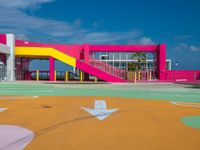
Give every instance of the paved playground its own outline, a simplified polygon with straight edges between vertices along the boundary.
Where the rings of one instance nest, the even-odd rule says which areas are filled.
[[[16,82],[14,83],[0,83],[0,149],[10,150],[14,149],[19,150],[25,149],[30,150],[42,150],[46,149],[50,150],[61,149],[76,149],[91,150],[95,149],[99,150],[106,149],[130,150],[134,149],[147,150],[153,150],[157,149],[168,150],[198,150],[200,146],[200,85],[194,85],[175,84],[165,83],[112,84],[98,83],[94,84],[89,83],[85,84],[63,83],[43,83],[39,82],[31,83]]]

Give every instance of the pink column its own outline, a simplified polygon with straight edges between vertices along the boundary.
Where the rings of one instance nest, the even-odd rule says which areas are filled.
[[[0,43],[5,44],[5,46],[7,42],[6,41],[6,34],[0,34]]]
[[[55,59],[54,58],[50,56],[49,60],[49,64],[50,68],[48,69],[50,69],[49,74],[50,72],[49,76],[49,80],[51,81],[54,81],[54,72],[55,68],[54,63]]]
[[[90,60],[89,55],[89,44],[85,44],[84,47],[84,59],[85,63],[89,63],[89,58]]]
[[[166,46],[165,44],[161,44],[160,43],[159,48],[157,52],[157,60],[158,74],[158,79],[161,80],[166,80]]]

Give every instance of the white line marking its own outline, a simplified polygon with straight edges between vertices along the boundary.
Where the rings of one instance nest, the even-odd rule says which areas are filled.
[[[53,90],[29,90],[25,91],[16,91],[19,92],[27,92],[25,93],[30,92],[53,92]],[[0,93],[12,93],[14,91],[0,91]]]
[[[0,97],[0,100],[16,100],[27,99],[31,99],[29,98],[34,99],[35,99],[39,97],[40,96],[34,96],[30,97],[7,97],[3,98],[5,97]]]
[[[175,105],[183,106],[188,107],[195,107],[200,108],[200,103],[193,103],[187,102],[189,103],[185,102],[176,102],[172,101],[169,103],[171,103]]]
[[[33,99],[40,97],[38,96],[34,96],[31,98],[35,98]]]
[[[26,87],[28,88],[0,88],[0,90],[6,90],[4,91],[11,90],[18,90],[16,91],[21,90],[53,90],[49,88],[32,88]]]
[[[8,109],[6,108],[0,108],[0,112],[2,112]]]

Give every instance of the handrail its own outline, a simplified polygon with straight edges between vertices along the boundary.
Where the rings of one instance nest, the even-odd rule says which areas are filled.
[[[95,59],[96,58],[90,57],[90,59],[89,64],[104,71],[105,71],[105,72],[122,79],[133,81],[133,77],[132,76],[134,75],[132,71],[121,70],[121,69],[114,67],[111,65],[103,61]],[[136,70],[137,76],[139,72],[140,76],[140,77],[143,81],[143,79],[148,80],[149,76],[150,72],[151,73],[151,77],[149,78],[154,78],[156,77],[156,73],[155,70],[150,69],[148,70],[143,70],[137,71]]]
[[[106,72],[107,73],[108,73],[114,76],[118,77],[122,79],[126,79],[126,71],[124,70],[119,69],[115,67],[114,67],[107,63],[96,59],[92,57],[93,58],[90,58],[89,64]]]

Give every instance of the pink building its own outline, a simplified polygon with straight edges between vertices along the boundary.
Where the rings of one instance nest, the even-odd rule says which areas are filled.
[[[73,67],[77,71],[79,76],[85,80],[89,80],[94,79],[94,77],[107,82],[132,82],[136,80],[147,80],[174,81],[178,80],[195,81],[199,79],[200,71],[168,71],[166,68],[166,44],[152,45],[93,45],[89,44],[79,45],[55,44],[38,43],[34,42],[19,40],[15,39],[13,35],[10,37],[4,34],[0,34],[0,43],[5,46],[9,44],[10,50],[9,54],[4,53],[3,50],[0,50],[0,61],[8,67],[13,73],[13,77],[9,77],[10,79],[25,80],[30,80],[33,76],[33,74],[36,75],[36,70],[31,72],[29,68],[29,63],[34,59],[40,58],[49,60],[49,70],[45,72],[39,69],[39,73],[46,73],[47,77],[50,81],[54,81],[57,74],[55,72],[55,60],[58,60],[67,64]],[[135,55],[138,53],[145,54],[145,59],[153,59],[153,67],[147,67],[148,65],[140,61],[139,55]],[[14,67],[10,65],[7,59],[10,55],[14,55],[14,59],[12,58],[14,62]],[[131,65],[135,65],[138,64],[142,67],[140,69],[134,70],[129,69]]]

